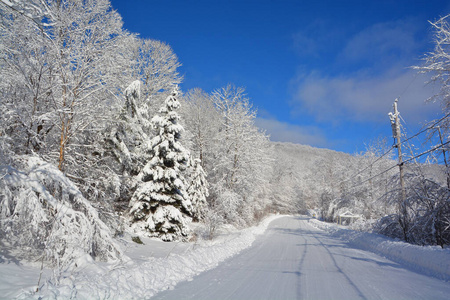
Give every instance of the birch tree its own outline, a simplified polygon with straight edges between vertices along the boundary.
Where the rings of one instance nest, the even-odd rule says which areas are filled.
[[[111,9],[109,1],[103,0],[89,0],[84,2],[72,1],[59,1],[50,3],[50,7],[54,20],[47,40],[49,55],[54,63],[53,77],[51,75],[51,100],[58,117],[57,126],[59,133],[58,158],[58,168],[63,171],[66,161],[66,155],[70,142],[77,140],[77,134],[83,130],[98,130],[105,115],[106,100],[105,95],[112,91],[116,85],[114,78],[118,70],[114,68],[116,53],[116,46],[122,35],[122,23],[119,15]]]

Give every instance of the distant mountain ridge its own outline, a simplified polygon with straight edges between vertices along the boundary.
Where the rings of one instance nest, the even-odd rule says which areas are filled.
[[[325,191],[331,193],[333,197],[339,197],[341,193],[361,182],[369,179],[374,176],[374,182],[378,179],[377,175],[390,168],[393,168],[385,173],[385,181],[396,181],[398,174],[397,161],[392,159],[384,159],[378,160],[377,156],[370,157],[362,155],[354,155],[329,149],[317,148],[308,145],[304,145],[285,142],[272,142],[275,159],[275,168],[290,175],[293,182],[295,182],[295,187],[298,191],[303,196],[307,206],[313,206]],[[445,166],[429,164],[410,164],[405,165],[406,174],[421,174],[425,177],[435,181],[442,185],[446,184]]]

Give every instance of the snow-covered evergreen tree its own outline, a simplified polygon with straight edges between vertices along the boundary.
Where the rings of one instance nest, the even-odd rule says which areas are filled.
[[[139,174],[139,183],[130,203],[130,212],[135,230],[144,230],[149,236],[158,237],[165,241],[186,240],[189,234],[186,221],[192,214],[192,205],[187,193],[185,179],[183,173],[187,166],[189,154],[179,141],[183,128],[178,122],[179,116],[175,111],[180,105],[177,99],[178,92],[176,90],[165,100],[165,104],[160,110],[160,114],[152,118],[152,125],[157,131],[156,136],[149,142],[148,149],[152,157],[146,164]]]
[[[191,159],[192,168],[192,172],[190,178],[190,183],[187,191],[191,201],[192,205],[192,214],[194,221],[198,221],[204,218],[207,208],[207,203],[206,198],[209,194],[208,189],[209,185],[206,179],[206,174],[201,165],[200,159]]]
[[[125,103],[119,115],[118,120],[114,123],[107,139],[111,144],[111,150],[118,163],[118,168],[117,172],[126,176],[133,175],[137,175],[144,163],[142,161],[149,158],[141,150],[142,146],[149,138],[147,133],[151,130],[151,122],[147,112],[149,109],[148,103],[141,99],[141,80],[135,80],[124,90],[125,99]]]

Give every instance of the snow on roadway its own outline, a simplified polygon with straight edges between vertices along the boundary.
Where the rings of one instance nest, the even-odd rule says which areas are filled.
[[[412,272],[409,267],[444,278],[438,267],[450,262],[450,249],[440,251],[437,247],[416,247],[414,251],[403,251],[411,246],[375,235],[358,233],[304,217],[287,217],[273,216],[263,221],[261,225],[240,231],[231,228],[222,232],[216,240],[193,243],[165,243],[150,239],[143,239],[145,246],[130,242],[131,236],[121,241],[129,260],[121,264],[110,264],[94,262],[87,257],[78,261],[78,267],[54,277],[51,270],[44,270],[39,292],[35,293],[39,272],[39,264],[30,265],[19,262],[0,249],[0,299],[146,299],[153,296],[157,299],[265,299],[420,299],[447,299],[450,292],[449,282]],[[400,264],[361,249],[372,249],[378,252],[377,245],[391,253],[404,253],[403,261],[413,261],[421,252],[428,262],[427,268]],[[270,222],[270,226],[264,235],[257,236],[264,232]],[[309,225],[327,230],[322,231]],[[437,260],[434,253],[440,253]]]
[[[371,233],[354,231],[347,228],[333,224],[322,222],[315,219],[309,219],[309,224],[315,227],[326,231],[334,237],[347,241],[353,246],[358,248],[376,253],[396,262],[401,263],[418,272],[449,281],[450,279],[450,248],[444,249],[438,246],[421,246],[409,244],[404,242],[388,238],[382,235]]]
[[[201,274],[189,282],[183,282],[176,286],[174,290],[162,292],[156,295],[154,299],[448,299],[450,292],[449,282],[414,272],[400,264],[389,260],[371,252],[354,248],[347,241],[332,236],[326,232],[310,226],[306,217],[285,217],[273,221],[266,233],[258,238],[251,247],[223,263],[213,270]]]

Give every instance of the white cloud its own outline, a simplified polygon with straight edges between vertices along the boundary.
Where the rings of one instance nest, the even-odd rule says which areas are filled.
[[[396,97],[400,97],[399,104],[399,109],[404,119],[408,122],[418,123],[435,118],[439,110],[438,104],[425,104],[425,100],[434,94],[433,86],[425,86],[426,76],[417,74],[412,70],[392,70],[376,76],[344,76],[334,77],[322,76],[316,73],[312,73],[295,81],[295,94],[292,102],[294,114],[302,113],[306,111],[314,116],[318,121],[334,123],[339,123],[347,121],[387,123],[387,113],[392,110],[392,104]]]
[[[319,128],[312,126],[304,126],[294,125],[284,122],[279,121],[275,119],[269,118],[271,119],[258,117],[256,120],[256,125],[260,128],[266,131],[266,133],[270,135],[270,140],[278,142],[289,142],[320,147],[324,147],[329,146],[329,144],[325,137],[323,133]]]
[[[365,62],[376,67],[384,66],[392,63],[399,64],[403,60],[409,61],[414,54],[420,47],[423,41],[418,42],[415,36],[419,29],[415,22],[411,20],[400,20],[394,22],[378,23],[362,30],[349,39],[346,45],[340,55],[338,55],[338,59],[347,63]]]
[[[292,81],[293,98],[292,103],[294,114],[309,113],[318,121],[333,123],[340,123],[348,121],[357,122],[387,122],[387,114],[392,108],[392,104],[395,99],[400,96],[399,109],[404,119],[408,122],[418,123],[435,118],[440,109],[437,104],[425,104],[425,100],[434,94],[433,86],[426,86],[425,82],[429,79],[424,75],[420,75],[408,67],[421,62],[415,60],[422,55],[420,47],[423,47],[424,41],[419,41],[417,36],[420,28],[413,19],[391,22],[379,23],[363,29],[352,36],[335,55],[333,62],[328,69],[301,75]]]

